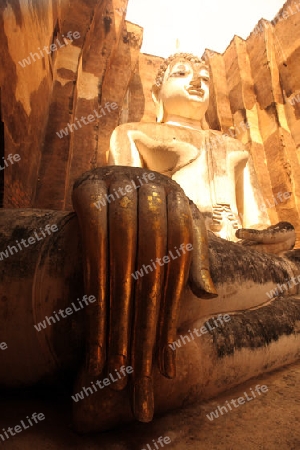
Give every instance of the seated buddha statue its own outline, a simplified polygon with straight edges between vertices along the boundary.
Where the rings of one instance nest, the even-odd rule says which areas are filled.
[[[185,380],[187,390],[199,385],[193,375],[185,376],[184,358],[187,354],[191,365],[201,378],[191,361],[193,357],[199,362],[198,350],[190,347],[177,356],[171,343],[175,341],[179,330],[191,330],[194,323],[219,312],[249,310],[261,307],[270,300],[265,296],[270,282],[289,277],[288,272],[297,273],[298,266],[293,258],[277,260],[268,253],[282,253],[293,248],[295,241],[295,232],[292,224],[282,223],[271,226],[249,153],[240,142],[206,127],[204,117],[209,101],[209,72],[204,62],[191,54],[180,54],[168,58],[157,76],[152,95],[157,108],[157,123],[127,123],[116,128],[112,134],[107,168],[96,169],[75,184],[73,200],[83,235],[86,235],[85,246],[98,264],[94,277],[101,267],[106,267],[96,255],[95,244],[87,237],[95,234],[95,227],[87,222],[95,223],[100,219],[103,227],[107,220],[109,224],[110,269],[115,276],[111,285],[111,309],[115,303],[115,320],[111,320],[111,326],[115,329],[124,327],[124,315],[117,314],[117,310],[127,313],[126,325],[132,306],[134,310],[132,344],[125,338],[110,366],[112,371],[130,359],[130,350],[134,369],[133,380],[133,411],[138,421],[150,421],[154,412],[164,410],[161,386],[169,393],[168,403],[178,403]],[[169,260],[164,270],[155,263],[172,248],[178,249],[193,241],[193,252],[180,257],[176,262]],[[77,422],[92,410],[102,422],[113,420],[113,413],[104,420],[99,409],[92,400],[86,399],[85,414],[77,408]],[[104,392],[98,396],[112,408],[124,395],[123,385],[114,397]],[[134,303],[128,308],[131,292],[135,292]],[[93,214],[85,205],[93,199]],[[272,304],[267,321],[273,321],[273,308]],[[77,384],[78,388],[90,378],[83,377]],[[245,240],[242,245],[233,242],[237,237]],[[145,270],[135,271],[136,282],[131,278],[136,268]],[[112,179],[108,188],[102,181]],[[150,174],[152,182],[144,183]],[[117,267],[124,268],[117,276]],[[133,193],[132,180],[136,189]],[[90,280],[92,271],[88,269]],[[127,298],[127,308],[123,303]]]
[[[176,54],[164,61],[157,75],[155,83],[152,88],[152,95],[157,111],[157,123],[127,123],[116,128],[112,135],[109,156],[109,164],[137,167],[142,167],[153,170],[172,178],[182,187],[185,193],[197,206],[205,218],[207,228],[222,238],[237,241],[236,233],[238,229],[255,229],[256,233],[245,230],[237,232],[238,237],[254,240],[258,249],[260,249],[258,244],[267,241],[267,233],[259,233],[258,231],[270,226],[270,222],[258,183],[251,156],[241,142],[220,132],[208,129],[205,118],[209,102],[209,73],[207,65],[200,59],[190,54]],[[268,251],[276,253],[292,248],[295,237],[294,233],[273,233],[269,231],[273,238],[268,241]],[[286,239],[284,245],[278,244],[282,239],[283,234]],[[265,244],[261,249],[266,252]]]
[[[74,424],[79,432],[104,430],[137,419],[143,422],[150,422],[154,415],[193,401],[204,400],[265,371],[293,361],[299,353],[299,330],[300,310],[295,296],[300,265],[298,251],[285,252],[293,246],[294,229],[288,224],[262,229],[269,224],[249,154],[239,142],[205,127],[204,115],[208,105],[209,75],[204,62],[191,55],[177,55],[168,59],[160,71],[152,91],[157,107],[157,123],[123,124],[113,132],[108,167],[97,168],[82,175],[73,188],[74,212],[31,210],[0,210],[0,249],[11,248],[17,238],[27,240],[39,229],[54,225],[57,231],[16,254],[2,253],[0,280],[4,295],[0,307],[0,332],[7,349],[1,353],[0,386],[13,387],[55,379],[62,373],[76,376],[72,399]],[[236,237],[256,242],[251,248],[233,241]],[[285,251],[283,256],[272,255],[277,252]],[[60,313],[69,310],[70,318]]]

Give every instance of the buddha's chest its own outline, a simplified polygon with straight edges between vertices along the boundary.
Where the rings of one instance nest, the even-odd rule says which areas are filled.
[[[201,154],[204,148],[205,137],[202,133],[196,132],[190,132],[179,130],[171,130],[160,128],[150,136],[146,136],[140,135],[134,139],[136,146],[143,161],[143,165],[149,169],[157,171],[167,176],[171,176],[179,170],[195,161]]]

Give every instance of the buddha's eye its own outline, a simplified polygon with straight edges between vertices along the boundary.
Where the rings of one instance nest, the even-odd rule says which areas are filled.
[[[177,71],[171,74],[172,77],[176,77],[185,76],[186,74],[186,72],[181,70],[179,71]]]
[[[183,64],[176,65],[178,66],[173,67],[173,71],[172,71],[170,76],[173,77],[183,77],[190,73],[190,69],[187,66]]]
[[[209,74],[205,71],[200,71],[199,76],[201,79],[202,80],[205,82],[209,82],[210,76],[209,78]]]

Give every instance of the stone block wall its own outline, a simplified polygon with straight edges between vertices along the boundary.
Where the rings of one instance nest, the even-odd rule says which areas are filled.
[[[142,41],[142,27],[124,21],[128,0],[43,0],[34,1],[24,0],[9,0],[0,3],[0,56],[3,63],[0,74],[1,104],[1,120],[4,126],[5,155],[18,153],[22,160],[4,169],[4,207],[32,207],[58,209],[72,209],[70,197],[73,183],[83,172],[105,163],[111,133],[118,124],[126,91],[138,58]],[[67,38],[68,31],[77,32],[77,38]],[[29,63],[22,67],[20,62],[29,57]],[[54,51],[50,51],[50,44],[58,46]],[[65,134],[60,138],[61,130],[65,130]],[[114,102],[114,110],[109,106]]]

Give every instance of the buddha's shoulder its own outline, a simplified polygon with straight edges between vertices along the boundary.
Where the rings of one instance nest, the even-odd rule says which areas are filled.
[[[188,127],[177,126],[170,124],[163,123],[145,122],[133,122],[120,125],[114,130],[114,133],[120,136],[124,136],[124,134],[130,135],[134,138],[139,138],[138,137],[143,135],[150,138],[166,140],[175,138],[179,140],[186,141],[194,140],[200,137],[199,131]],[[200,130],[201,134],[203,132]]]
[[[217,130],[207,130],[205,131],[207,138],[211,142],[216,145],[226,145],[226,147],[230,147],[230,150],[235,151],[245,151],[246,149],[245,145],[242,142],[235,138],[221,132]]]
[[[148,122],[128,122],[130,123],[125,123],[120,125],[116,127],[114,131],[123,133],[126,132],[134,130],[141,131],[147,133],[147,132],[157,128],[160,124]]]
[[[114,130],[114,134],[119,136],[121,138],[126,134],[137,138],[142,135],[156,139],[168,140],[175,137],[184,142],[192,142],[196,143],[204,139],[209,143],[216,146],[226,145],[227,149],[229,146],[231,150],[245,150],[244,146],[240,141],[221,132],[216,130],[199,130],[187,127],[176,126],[171,124],[148,122],[131,122],[129,123],[121,124]]]
[[[176,125],[168,123],[142,122],[130,122],[128,123],[122,124],[115,128],[115,132],[120,134],[127,133],[134,131],[143,133],[149,135],[160,135],[158,134],[167,135],[177,135],[182,136],[186,135],[205,136],[210,134],[208,133],[223,135],[219,131],[195,129],[191,127]]]

